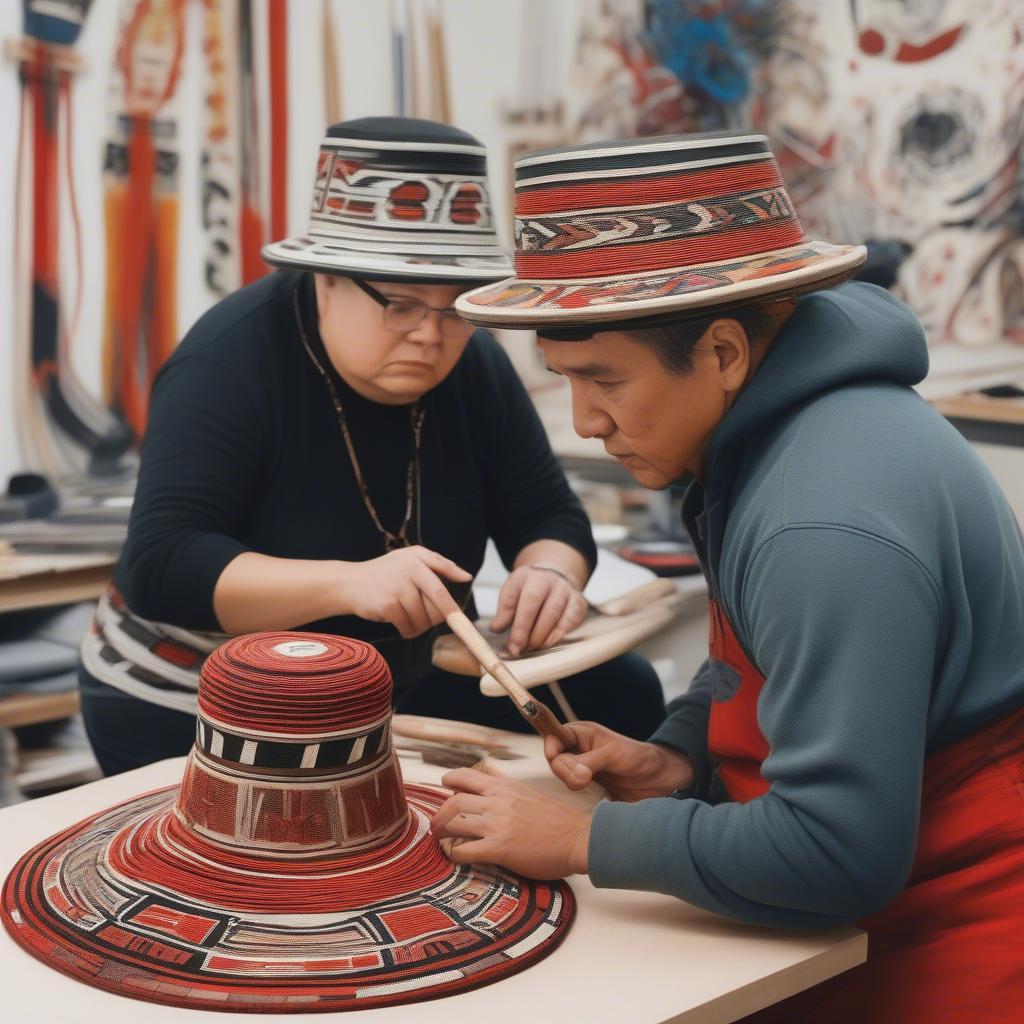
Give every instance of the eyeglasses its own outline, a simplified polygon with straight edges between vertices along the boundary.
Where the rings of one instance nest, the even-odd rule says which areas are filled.
[[[453,307],[435,308],[413,299],[390,299],[365,282],[356,278],[351,278],[353,283],[382,307],[384,327],[397,333],[408,333],[419,327],[431,311],[439,314],[441,332],[451,336],[470,335],[475,328],[461,318]]]

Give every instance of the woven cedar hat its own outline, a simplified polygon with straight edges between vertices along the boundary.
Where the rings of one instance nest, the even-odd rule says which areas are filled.
[[[800,225],[765,135],[738,131],[612,141],[529,153],[515,164],[516,276],[463,294],[455,303],[463,318],[484,326],[539,329],[591,324],[634,326],[713,313],[761,299],[830,286],[848,277],[865,260],[864,248],[808,240]]]
[[[429,818],[448,795],[436,787],[404,784],[390,740],[391,682],[386,664],[372,646],[321,634],[271,633],[234,638],[212,654],[202,668],[196,740],[180,786],[147,793],[72,825],[22,856],[6,880],[2,896],[3,924],[28,952],[66,974],[122,995],[186,1007],[257,1012],[305,1012],[367,1008],[449,995],[503,978],[546,956],[563,938],[574,914],[574,898],[567,884],[526,881],[496,867],[458,867],[446,859],[429,830]]]
[[[471,135],[453,127],[424,120],[394,117],[371,117],[343,122],[330,127],[319,151],[309,226],[306,235],[264,245],[262,256],[270,265],[375,279],[446,283],[477,283],[506,276],[513,268],[500,246],[494,227],[487,184],[485,147]]]

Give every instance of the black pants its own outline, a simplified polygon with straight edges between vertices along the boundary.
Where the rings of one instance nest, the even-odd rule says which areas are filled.
[[[113,775],[164,759],[187,754],[195,738],[195,716],[144,701],[98,681],[80,665],[79,672],[82,714],[90,743],[104,775]],[[594,720],[637,739],[646,739],[663,719],[665,708],[660,682],[649,661],[631,652],[560,682],[564,693],[580,720]],[[395,695],[397,712],[461,720],[521,732],[531,731],[507,699],[483,696],[475,679],[434,670],[407,693]],[[547,685],[534,689],[532,693],[561,716]]]

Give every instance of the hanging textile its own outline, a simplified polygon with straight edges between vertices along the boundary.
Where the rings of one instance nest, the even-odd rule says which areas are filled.
[[[179,222],[178,86],[183,62],[186,0],[122,0],[118,45],[110,87],[111,126],[104,164],[107,253],[106,322],[103,359],[107,401],[139,438],[144,429],[152,379],[176,343],[177,257]]]
[[[77,308],[68,327],[60,271],[60,215],[62,194],[67,196],[74,224],[79,296],[82,288],[81,240],[72,174],[71,147],[72,134],[70,94],[72,75],[85,65],[73,49],[92,0],[24,0],[24,37],[7,48],[20,67],[21,107],[17,162],[16,260],[16,377],[24,382],[15,388],[16,420],[24,464],[43,470],[63,482],[93,476],[116,476],[125,470],[124,456],[132,436],[89,395],[71,368],[71,346],[77,321]]]

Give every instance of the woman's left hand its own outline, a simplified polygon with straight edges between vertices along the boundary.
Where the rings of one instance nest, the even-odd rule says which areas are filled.
[[[433,816],[431,830],[450,859],[459,864],[496,864],[519,874],[538,879],[553,879],[587,871],[591,815],[589,811],[581,810],[541,793],[522,782],[492,775],[479,769],[459,768],[444,775],[442,784],[456,791]]]
[[[535,650],[553,646],[585,619],[588,606],[580,591],[559,574],[548,569],[524,566],[513,571],[500,590],[497,613],[490,625],[491,631],[500,632],[511,627],[506,648],[512,657],[517,657],[525,650]]]

